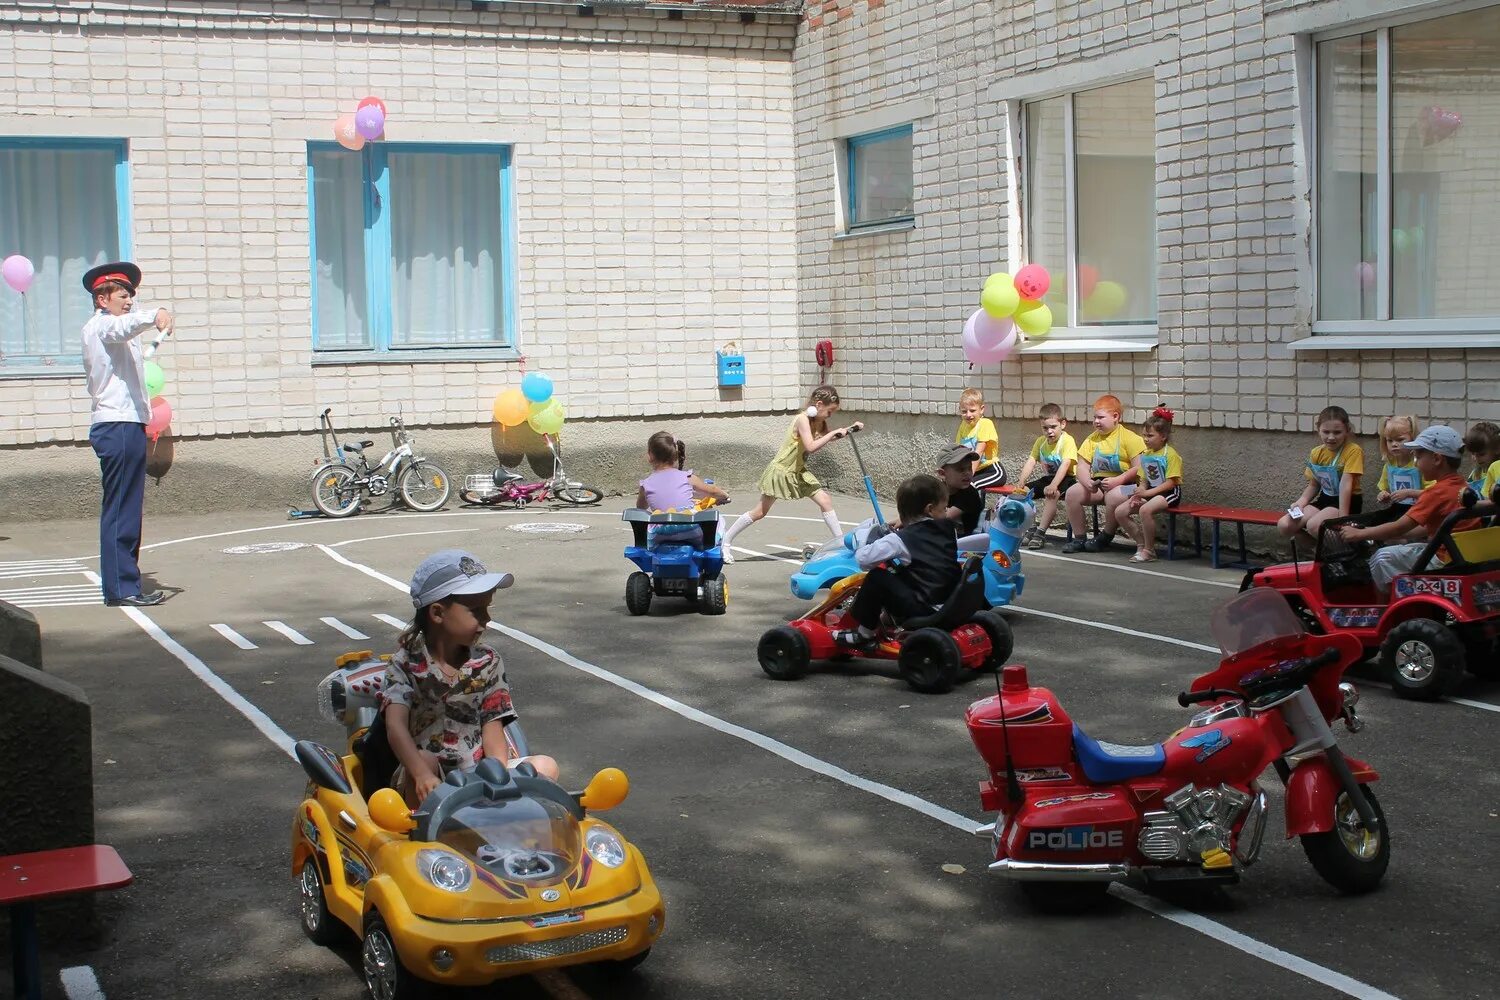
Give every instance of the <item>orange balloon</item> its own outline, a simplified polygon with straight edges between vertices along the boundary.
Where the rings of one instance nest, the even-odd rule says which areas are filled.
[[[529,403],[519,388],[510,388],[498,394],[493,405],[493,415],[495,420],[505,427],[515,427],[526,421],[529,416]]]
[[[345,114],[338,117],[334,124],[334,137],[343,147],[352,151],[358,151],[366,144],[366,140],[358,131],[355,124],[354,114]]]

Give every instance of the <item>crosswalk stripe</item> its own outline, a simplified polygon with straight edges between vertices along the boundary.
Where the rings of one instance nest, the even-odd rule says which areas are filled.
[[[89,599],[75,598],[39,600],[17,600],[7,602],[19,607],[30,609],[56,607],[99,606],[103,604],[103,599],[99,595]]]
[[[76,559],[44,559],[42,560],[24,560],[0,561],[0,570],[29,567],[56,566],[65,566],[83,568]]]
[[[263,621],[262,624],[284,636],[299,645],[311,645],[315,643],[298,632],[280,621]]]
[[[256,644],[252,643],[226,624],[210,624],[211,628],[240,649],[249,650],[258,648]]]
[[[11,594],[21,594],[45,592],[74,591],[99,591],[98,587],[90,583],[85,582],[76,584],[41,585],[35,586],[0,590],[0,595]]]
[[[84,567],[63,568],[59,567],[28,570],[0,570],[0,579],[25,579],[37,577],[81,574],[86,572]]]
[[[371,616],[397,629],[404,629],[408,623],[388,614],[376,613]]]
[[[359,640],[364,640],[369,638],[369,636],[343,623],[339,619],[332,617],[322,617],[320,620],[325,624],[338,631],[349,638]]]

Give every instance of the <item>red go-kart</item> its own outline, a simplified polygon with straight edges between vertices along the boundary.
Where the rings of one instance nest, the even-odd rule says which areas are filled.
[[[861,572],[834,583],[826,597],[800,618],[765,632],[758,645],[758,658],[763,671],[775,680],[793,680],[805,675],[812,660],[847,660],[855,658],[896,661],[901,675],[913,689],[925,693],[943,693],[952,689],[966,671],[1000,667],[1011,654],[1014,640],[1009,624],[986,602],[982,555],[975,554],[964,561],[960,581],[944,603],[931,614],[897,623],[883,623],[872,643],[862,646],[843,645],[833,638],[834,631],[856,627],[849,609],[866,575]]]
[[[1368,523],[1374,514],[1331,520],[1322,526],[1313,560],[1276,565],[1247,573],[1243,588],[1269,588],[1283,594],[1312,632],[1351,634],[1360,641],[1366,657],[1378,655],[1381,669],[1388,674],[1397,696],[1430,701],[1452,692],[1467,671],[1491,677],[1500,669],[1500,524],[1455,532],[1454,525],[1467,520],[1492,518],[1500,512],[1495,503],[1473,503],[1446,518],[1409,573],[1396,577],[1388,595],[1381,595],[1372,584],[1368,564],[1370,545],[1345,543],[1337,532],[1342,525]]]

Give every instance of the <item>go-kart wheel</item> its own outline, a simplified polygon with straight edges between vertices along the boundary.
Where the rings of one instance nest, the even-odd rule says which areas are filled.
[[[923,693],[939,694],[949,692],[958,680],[962,666],[960,649],[949,632],[935,628],[922,628],[908,636],[903,644],[898,657],[898,665],[901,675],[913,689]]]
[[[367,987],[374,1000],[415,1000],[428,994],[426,984],[412,975],[402,963],[396,950],[391,935],[378,912],[373,912],[366,918],[364,936],[361,948],[361,959]]]
[[[1333,828],[1330,832],[1302,835],[1300,841],[1310,862],[1321,877],[1340,891],[1349,894],[1365,893],[1377,888],[1388,866],[1390,850],[1388,830],[1383,812],[1372,791],[1366,786],[1360,786],[1379,823],[1379,830],[1371,831],[1363,823],[1348,793],[1341,791],[1334,805]]]
[[[994,610],[981,610],[974,615],[972,622],[984,629],[990,641],[991,651],[986,663],[986,668],[998,670],[1009,660],[1014,648],[1014,639],[1013,632],[1007,621]]]
[[[328,946],[338,943],[342,937],[342,926],[337,919],[331,916],[327,908],[322,878],[315,857],[309,857],[304,863],[299,877],[300,921],[303,931],[310,940],[321,946]]]
[[[646,573],[638,571],[631,574],[627,580],[625,602],[630,615],[640,616],[648,613],[652,598],[653,590],[651,577]]]
[[[778,626],[765,633],[760,640],[757,651],[758,659],[763,670],[770,678],[778,680],[795,680],[805,676],[810,662],[810,648],[806,638],[800,631],[789,626]]]
[[[721,576],[702,582],[702,597],[699,603],[699,610],[706,615],[722,615],[726,612],[729,595],[727,580]]]
[[[1433,700],[1450,693],[1464,676],[1465,668],[1464,648],[1457,636],[1445,624],[1429,619],[1413,619],[1397,625],[1388,633],[1380,648],[1380,663],[1382,670],[1389,672],[1395,694],[1400,697],[1418,700]]]

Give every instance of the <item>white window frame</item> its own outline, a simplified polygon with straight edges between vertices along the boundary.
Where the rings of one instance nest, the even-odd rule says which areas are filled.
[[[1493,0],[1466,0],[1441,6],[1428,4],[1332,27],[1309,25],[1310,30],[1299,37],[1304,56],[1298,59],[1299,92],[1305,94],[1303,151],[1308,168],[1311,210],[1309,231],[1313,301],[1312,337],[1289,344],[1290,350],[1429,349],[1500,347],[1500,316],[1455,318],[1391,319],[1392,222],[1390,33],[1393,28],[1500,5]],[[1321,303],[1319,234],[1321,221],[1318,147],[1320,138],[1317,48],[1323,42],[1376,32],[1377,207],[1378,263],[1376,281],[1376,317],[1372,319],[1324,320],[1317,318]]]

